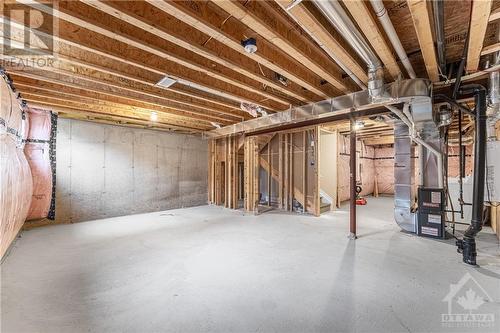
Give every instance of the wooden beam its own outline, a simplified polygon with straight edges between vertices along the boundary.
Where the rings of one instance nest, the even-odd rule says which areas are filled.
[[[74,115],[80,115],[84,113],[91,118],[92,117],[99,117],[103,119],[119,119],[138,123],[145,124],[149,127],[156,125],[158,127],[166,127],[176,129],[181,129],[193,132],[201,132],[207,130],[202,127],[193,127],[190,125],[185,125],[181,122],[173,122],[164,120],[159,116],[160,122],[153,122],[149,119],[149,115],[134,113],[121,109],[85,103],[73,102],[73,101],[67,104],[64,101],[48,98],[27,95],[22,98],[27,101],[27,102],[30,107],[52,110],[56,112],[62,112],[69,116]]]
[[[360,1],[344,0],[343,3],[349,11],[367,39],[383,63],[394,80],[397,80],[402,74],[396,60],[391,51],[391,50],[370,11],[368,7],[369,6],[368,2]]]
[[[364,139],[363,141],[365,145],[383,145],[394,144],[394,136],[385,136],[383,137],[378,138],[374,138]]]
[[[139,33],[135,27],[129,26],[110,16],[102,13],[89,6],[83,7],[81,3],[73,1],[59,2],[58,9],[50,9],[37,3],[27,3],[28,6],[33,6],[59,18],[59,35],[67,30],[76,32],[75,40],[78,40],[78,36],[83,33],[82,29],[92,32],[92,38],[99,39],[106,37],[106,41],[101,40],[100,43],[112,44],[121,43],[129,47],[133,47],[141,51],[143,57],[145,52],[161,58],[163,62],[169,61],[175,63],[178,69],[171,68],[175,73],[170,72],[164,73],[174,76],[208,87],[216,87],[237,99],[253,103],[272,110],[284,110],[289,106],[289,102],[277,97],[272,97],[261,91],[262,87],[251,79],[242,77],[221,67],[213,67],[209,61],[160,38],[144,32]],[[194,73],[188,76],[186,71],[180,69],[188,69]],[[66,22],[70,22],[72,26],[68,27]],[[125,49],[122,45],[118,49]]]
[[[17,76],[31,78],[38,80],[59,84],[64,84],[75,88],[86,89],[96,92],[117,97],[124,98],[132,100],[143,101],[161,106],[169,105],[165,103],[161,104],[163,99],[162,95],[152,91],[142,91],[139,89],[128,87],[122,84],[117,84],[105,81],[99,78],[93,78],[80,74],[68,73],[63,70],[60,70],[49,67],[40,68],[41,70],[26,71],[13,69],[7,66],[7,71]],[[186,115],[185,108],[180,109],[170,109],[169,112],[173,114]],[[190,114],[195,119],[198,117],[196,113],[208,114],[206,112],[198,111],[191,109]]]
[[[203,113],[197,113],[196,110],[192,111],[187,109],[183,110],[183,113],[178,113],[179,109],[172,109],[167,105],[145,101],[143,100],[145,99],[116,96],[112,94],[105,94],[89,90],[77,88],[62,84],[51,84],[53,83],[34,80],[27,80],[16,76],[15,87],[18,88],[29,88],[58,94],[58,93],[73,97],[92,98],[116,103],[132,107],[136,107],[163,112],[193,120],[197,120],[209,122],[215,121],[221,124],[230,124],[235,122],[219,116]]]
[[[432,27],[430,17],[430,13],[431,11],[427,0],[408,0],[408,6],[410,11],[422,54],[429,79],[434,82],[439,81],[439,76],[438,65],[434,45]]]
[[[246,4],[250,7],[245,7],[241,4],[235,1],[219,0],[212,0],[214,4],[218,6],[237,19],[242,22],[251,29],[283,51],[291,56],[299,62],[303,64],[344,93],[348,93],[349,91],[342,78],[340,72],[334,72],[325,65],[327,64],[320,65],[317,61],[319,57],[313,48],[311,48],[295,30],[284,26],[280,21],[269,16],[264,16],[265,12],[271,10],[270,8],[265,6],[264,2],[253,2]],[[266,20],[272,20],[272,26],[267,23]]]
[[[500,7],[491,12],[488,20],[490,22],[492,22],[496,20],[500,19]]]
[[[245,30],[240,22],[231,20],[231,15],[224,17],[212,8],[212,3],[205,3],[197,2],[197,6],[190,6],[188,2],[184,1],[168,1],[146,0],[151,4],[157,7],[187,24],[205,33],[212,38],[223,44],[242,55],[250,58],[273,71],[282,75],[291,81],[307,89],[318,96],[323,99],[329,96],[321,84],[321,78],[308,70],[305,66],[294,61],[286,54],[280,50],[275,48],[266,40],[259,41],[258,51],[252,54],[245,52],[240,43]]]
[[[132,1],[107,2],[91,0],[81,0],[86,4],[124,21],[146,31],[206,58],[252,79],[260,82],[270,88],[269,91],[276,90],[284,94],[303,102],[313,102],[304,97],[296,91],[294,91],[273,80],[262,75],[259,71],[257,66],[256,70],[251,71],[246,69],[247,63],[241,61],[242,57],[230,58],[219,50],[210,50],[203,46],[198,46],[194,41],[190,40],[188,35],[182,35],[173,30],[168,30],[165,26],[169,21],[160,16],[155,7],[144,8],[144,2]],[[137,10],[142,10],[140,15],[136,14]],[[179,32],[181,27],[176,26]],[[271,92],[270,96],[275,97]],[[173,22],[178,24],[183,22]]]
[[[146,112],[143,110],[136,110],[138,109],[131,110],[103,103],[97,103],[89,101],[69,101],[65,99],[40,94],[28,93],[23,93],[23,99],[30,103],[30,102],[55,106],[60,107],[72,108],[78,110],[91,110],[98,113],[115,115],[145,120],[149,120],[150,116],[150,112]],[[169,118],[162,114],[158,114],[158,118],[162,123],[201,131],[205,131],[212,127],[202,124],[197,124],[183,120]]]
[[[497,43],[484,47],[481,52],[481,56],[493,53],[500,51],[500,42],[498,43]]]
[[[22,96],[25,94],[29,94],[47,97],[58,98],[63,98],[70,101],[86,101],[90,103],[107,105],[132,111],[141,112],[145,112],[149,114],[154,111],[170,119],[177,119],[195,123],[202,123],[206,126],[211,127],[211,122],[218,121],[215,119],[202,117],[196,120],[188,115],[180,116],[173,114],[171,114],[168,108],[153,106],[137,102],[132,103],[121,100],[107,98],[96,94],[92,96],[92,94],[82,95],[74,93],[70,93],[63,89],[59,90],[60,91],[38,87],[35,85],[28,85],[21,83],[16,83],[15,87],[17,91],[21,92]],[[222,125],[229,124],[227,121],[218,120]]]
[[[466,68],[467,72],[474,72],[478,70],[480,56],[482,50],[490,13],[492,1],[490,0],[474,0],[472,4],[472,9],[469,34],[469,42]]]
[[[181,133],[198,134],[201,132],[171,125],[155,123],[148,121],[125,117],[106,114],[102,114],[86,111],[88,110],[82,110],[72,109],[41,104],[31,103],[30,106],[35,108],[44,109],[49,109],[52,111],[57,113],[60,118],[74,119],[88,121],[112,125],[147,129],[151,130],[168,131],[173,131]]]
[[[291,16],[303,25],[305,29],[314,36],[320,46],[327,50],[327,53],[332,54],[356,75],[360,80],[366,84],[368,80],[367,74],[367,70],[358,63],[342,45],[339,41],[334,38],[328,31],[318,20],[313,13],[310,12],[303,3],[299,3],[287,11],[290,16]],[[274,0],[285,10],[293,2],[289,0]]]
[[[108,40],[104,41],[95,37],[95,34],[88,33],[83,29],[78,30],[78,34],[69,30],[71,26],[61,26],[62,30],[57,36],[53,36],[56,43],[56,49],[62,51],[75,62],[82,58],[91,58],[94,65],[97,63],[104,63],[101,68],[106,68],[108,73],[115,75],[125,71],[144,80],[150,80],[155,83],[167,73],[174,73],[177,71],[186,72],[188,70],[176,65],[170,67],[167,63],[153,55],[145,58],[142,52],[120,46],[114,41]],[[175,97],[177,101],[195,99],[214,104],[218,106],[233,108],[239,108],[234,102],[211,94],[182,85],[175,84],[164,91],[164,94],[179,96],[179,98]],[[45,36],[47,34],[39,28],[37,33],[41,34]],[[156,74],[156,76],[145,78],[150,73]]]

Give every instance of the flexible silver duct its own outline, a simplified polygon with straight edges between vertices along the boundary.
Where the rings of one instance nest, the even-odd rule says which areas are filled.
[[[412,66],[397,34],[392,23],[385,7],[382,0],[371,0],[371,4],[373,8],[393,47],[406,70],[410,78],[415,78],[416,75]]]
[[[316,6],[325,16],[335,28],[345,39],[368,66],[368,89],[371,97],[379,98],[382,91],[383,83],[383,70],[381,62],[372,50],[361,33],[338,1],[326,1],[318,0],[314,2]]]

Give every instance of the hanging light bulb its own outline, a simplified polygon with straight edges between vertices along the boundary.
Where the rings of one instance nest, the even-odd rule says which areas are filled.
[[[365,127],[365,123],[363,121],[357,120],[356,121],[354,125],[354,130],[358,130],[363,128]]]

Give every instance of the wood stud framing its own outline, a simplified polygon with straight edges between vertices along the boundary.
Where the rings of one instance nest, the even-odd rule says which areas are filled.
[[[239,193],[243,190],[244,207],[246,211],[257,214],[261,205],[290,211],[294,210],[294,201],[301,205],[306,212],[316,215],[320,214],[319,158],[318,141],[319,128],[317,126],[301,130],[284,132],[269,136],[229,137],[209,140],[209,203],[235,209],[239,208]],[[238,168],[239,163],[244,163],[244,189],[241,189]],[[266,184],[265,188],[261,189],[260,169],[264,170],[265,178],[261,180]],[[296,171],[294,164],[301,166]],[[308,183],[308,179],[313,179],[313,183]],[[241,139],[245,143],[240,146]],[[267,199],[261,195],[267,195]]]

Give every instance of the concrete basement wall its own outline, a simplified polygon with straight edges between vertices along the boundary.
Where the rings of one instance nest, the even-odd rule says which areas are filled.
[[[67,223],[75,222],[206,204],[207,200],[208,146],[206,141],[197,136],[115,126],[60,118],[58,122],[57,147],[56,192],[56,222]]]

